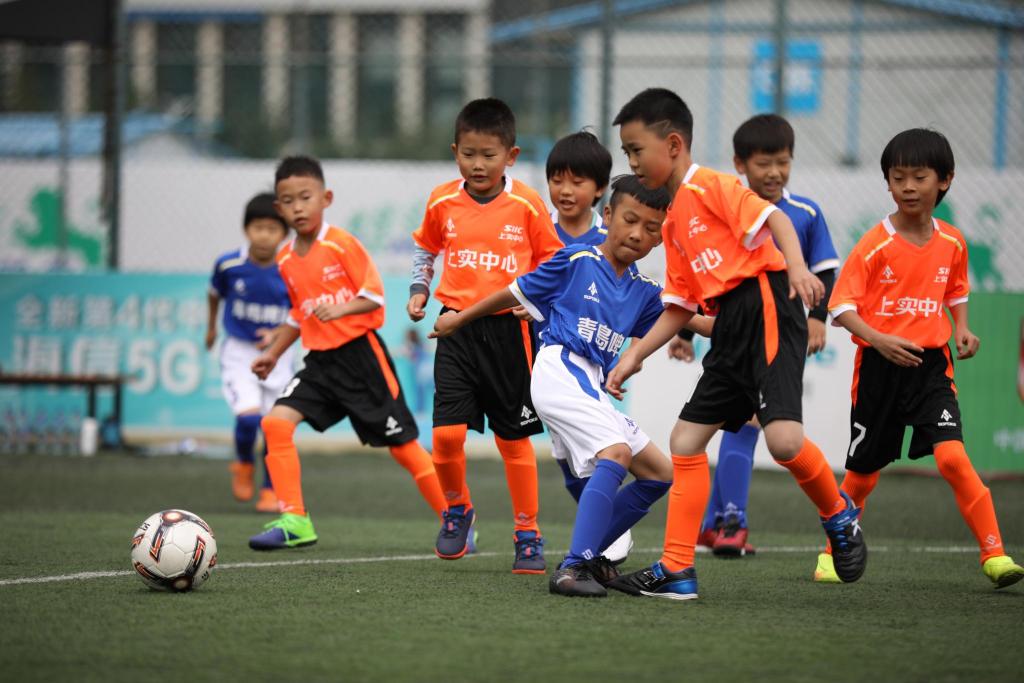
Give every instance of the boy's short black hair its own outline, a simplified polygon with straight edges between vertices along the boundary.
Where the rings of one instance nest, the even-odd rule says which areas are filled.
[[[593,180],[599,190],[608,186],[613,162],[611,155],[593,133],[583,130],[563,137],[556,142],[549,153],[546,164],[546,176],[549,181],[554,175],[567,172],[577,176]]]
[[[280,223],[286,233],[288,230],[288,226],[284,220],[279,214],[274,206],[276,198],[274,194],[270,193],[260,193],[250,199],[245,208],[243,223],[243,228],[247,227],[252,221],[262,219],[272,219]]]
[[[881,169],[887,182],[889,178],[889,171],[895,167],[921,167],[933,169],[941,181],[950,178],[954,171],[955,165],[954,156],[948,140],[942,133],[931,129],[915,128],[901,132],[891,139],[884,149],[881,158]],[[940,189],[936,204],[940,204],[947,191]]]
[[[659,128],[658,134],[663,138],[673,131],[678,132],[684,139],[688,147],[692,145],[693,123],[692,113],[684,101],[673,91],[663,88],[649,88],[639,93],[623,106],[613,121],[613,125],[619,126],[635,121],[640,121],[647,127]]]
[[[505,147],[510,149],[515,146],[516,136],[516,124],[514,114],[509,106],[502,100],[495,98],[484,98],[474,100],[466,104],[459,113],[455,123],[454,140],[457,145],[461,135],[468,132],[475,132],[493,135],[497,137]]]
[[[622,194],[627,194],[633,197],[638,202],[658,211],[667,211],[672,199],[670,193],[663,187],[648,189],[640,182],[636,175],[630,174],[618,175],[612,180],[611,185],[612,194],[608,203],[613,210],[621,200]]]
[[[283,159],[279,164],[275,173],[275,184],[289,177],[311,177],[316,179],[323,183],[325,182],[323,171],[320,162],[312,156],[290,156]]]
[[[743,123],[737,128],[733,136],[733,143],[734,155],[744,162],[756,153],[774,154],[779,152],[788,151],[792,154],[795,148],[795,134],[791,125],[784,117],[770,113],[756,115]]]

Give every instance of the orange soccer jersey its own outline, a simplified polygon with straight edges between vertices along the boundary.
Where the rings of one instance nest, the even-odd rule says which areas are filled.
[[[280,251],[277,258],[278,266],[292,302],[292,307],[288,323],[299,328],[304,348],[312,350],[325,350],[339,347],[381,326],[384,321],[384,292],[381,278],[370,256],[361,243],[347,231],[324,223],[309,251],[303,257],[294,252],[294,239]],[[367,313],[346,316],[329,322],[321,322],[312,312],[319,303],[343,304],[359,296],[381,304],[379,308]]]
[[[761,272],[786,270],[785,259],[772,240],[766,220],[777,207],[744,186],[736,176],[722,173],[692,164],[675,195],[663,228],[666,257],[666,283],[662,300],[694,310],[701,304],[707,309],[707,301],[728,292],[745,279],[755,277]]]
[[[969,292],[967,247],[960,232],[947,223],[933,218],[934,229],[930,240],[919,248],[898,235],[888,217],[864,235],[851,252],[835,284],[828,307],[834,320],[845,311],[854,310],[871,327],[881,332],[906,338],[924,348],[939,348],[947,346],[952,330],[951,324],[942,311],[944,305],[951,307],[967,301]],[[863,340],[853,335],[853,339],[860,347],[869,345]]]
[[[450,309],[463,310],[494,292],[508,286],[518,276],[532,271],[541,263],[551,258],[562,246],[543,201],[536,192],[524,184],[506,176],[504,190],[487,204],[480,204],[464,190],[465,180],[452,181],[437,187],[431,194],[422,224],[412,235],[417,244],[432,253],[445,252],[444,266],[435,297]]]

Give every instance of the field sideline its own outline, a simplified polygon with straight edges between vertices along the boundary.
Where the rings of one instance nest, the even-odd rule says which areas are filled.
[[[317,547],[289,553],[255,554],[245,543],[267,518],[230,499],[224,462],[186,458],[143,459],[119,454],[90,458],[0,457],[5,494],[0,503],[5,539],[0,556],[0,667],[4,680],[376,680],[405,681],[636,680],[714,680],[857,681],[872,676],[880,680],[1020,680],[1024,654],[1014,645],[1024,604],[1024,587],[994,592],[979,569],[972,540],[942,479],[884,474],[863,524],[873,553],[864,580],[849,586],[819,586],[810,581],[820,531],[809,505],[784,473],[756,471],[751,494],[752,540],[763,552],[740,562],[698,556],[701,598],[691,604],[638,599],[615,593],[605,600],[577,601],[548,596],[546,577],[511,575],[510,511],[500,462],[473,459],[468,471],[481,521],[481,553],[451,564],[430,557],[436,525],[403,470],[379,456],[359,452],[342,457],[316,456],[303,460],[307,498],[321,539]],[[187,508],[205,517],[217,534],[220,565],[206,586],[191,595],[152,593],[128,569],[130,533],[146,515],[169,506]],[[542,525],[548,542],[550,567],[568,542],[574,508],[553,462],[541,460]],[[990,483],[1009,551],[1024,557],[1024,482],[1015,480]],[[626,567],[634,568],[657,557],[665,516],[662,503],[636,531],[637,547]]]

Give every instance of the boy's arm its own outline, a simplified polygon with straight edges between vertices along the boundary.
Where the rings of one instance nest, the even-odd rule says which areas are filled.
[[[980,339],[968,329],[968,317],[967,302],[965,301],[949,307],[954,325],[954,340],[957,348],[959,360],[968,359],[976,354],[980,345]]]
[[[787,268],[790,285],[790,298],[799,295],[804,304],[811,308],[815,307],[823,297],[824,287],[821,281],[810,272],[806,265],[795,230],[789,218],[781,211],[771,211],[766,220],[776,245],[783,254],[787,264]]]
[[[253,363],[250,369],[261,379],[265,379],[275,367],[279,358],[300,336],[300,329],[292,324],[284,323],[273,329],[272,334],[273,341]]]
[[[640,369],[644,360],[676,335],[690,320],[694,316],[694,312],[673,304],[668,304],[656,322],[643,338],[629,347],[608,375],[606,382],[606,389],[609,394],[621,400],[626,391],[621,385]]]
[[[434,330],[428,334],[428,338],[438,338],[450,336],[461,327],[479,318],[519,305],[519,301],[509,288],[502,288],[464,310],[460,312],[450,311],[442,315],[435,321]]]
[[[854,310],[847,309],[838,315],[834,320],[854,335],[862,339],[875,349],[887,360],[899,366],[906,367],[915,367],[921,364],[922,359],[914,353],[922,353],[923,349],[912,341],[893,335],[884,334],[873,328]]]
[[[381,307],[380,303],[362,295],[360,295],[342,304],[333,304],[321,303],[314,308],[313,313],[320,321],[327,322],[351,315],[356,315],[371,312]]]
[[[205,339],[205,345],[208,350],[212,349],[216,339],[217,321],[220,298],[211,288],[208,292],[207,303],[208,301],[208,314],[207,329]]]
[[[424,308],[429,297],[430,287],[434,273],[434,265],[437,254],[417,244],[414,249],[412,273],[412,279],[409,290],[410,296],[407,306],[407,312],[412,322],[417,322],[425,317]]]
[[[827,269],[814,274],[823,282],[825,293],[818,305],[811,309],[808,314],[808,356],[812,355],[821,351],[825,348],[826,344],[827,327],[826,323],[828,314],[827,307],[835,282],[835,269]]]

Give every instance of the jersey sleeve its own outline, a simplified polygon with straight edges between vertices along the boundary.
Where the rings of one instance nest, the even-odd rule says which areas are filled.
[[[531,212],[529,217],[530,237],[532,248],[532,255],[531,271],[536,269],[539,265],[549,260],[564,246],[557,234],[550,216],[547,212],[545,207],[541,206],[535,215]]]
[[[957,243],[960,248],[956,250],[956,254],[952,263],[945,293],[945,305],[950,307],[967,302],[970,289],[968,271],[968,252],[966,243],[958,236]]]
[[[215,263],[212,275],[210,281],[209,292],[222,299],[227,297],[229,290],[229,282],[228,284],[226,269],[221,269],[222,260],[218,259]]]
[[[520,276],[513,281],[509,289],[535,320],[540,321],[545,320],[552,301],[565,289],[571,254],[576,253],[570,249],[562,249],[531,272]]]
[[[839,268],[839,258],[835,248],[822,211],[816,206],[817,212],[809,226],[808,233],[808,252],[805,257],[811,272],[816,274],[826,270]]]
[[[350,235],[346,235],[346,239],[343,245],[343,252],[338,255],[342,265],[357,288],[355,296],[366,298],[382,306],[385,305],[384,289],[381,277],[370,255],[358,239]]]
[[[416,244],[431,253],[437,255],[443,250],[443,242],[438,210],[433,204],[428,202],[421,225],[412,235]]]
[[[651,287],[645,299],[644,305],[641,311],[638,319],[632,330],[628,335],[630,337],[642,337],[650,330],[661,315],[664,310],[664,306],[661,300],[661,291],[659,288]]]
[[[746,249],[753,250],[762,244],[771,234],[766,223],[768,216],[778,208],[746,187],[734,176],[722,174],[716,176],[715,182],[709,183],[704,193],[699,195],[701,200],[710,211],[727,223],[736,237]]]
[[[681,247],[673,237],[674,231],[674,220],[671,211],[663,226],[663,240],[666,262],[665,284],[661,297],[663,304],[673,304],[696,313],[698,306],[698,301],[690,286],[685,274],[685,269],[691,268]]]
[[[832,325],[840,326],[836,319],[843,313],[851,310],[856,312],[866,292],[868,277],[868,264],[858,244],[850,254],[842,268],[833,288],[828,305],[829,313],[832,318]]]

